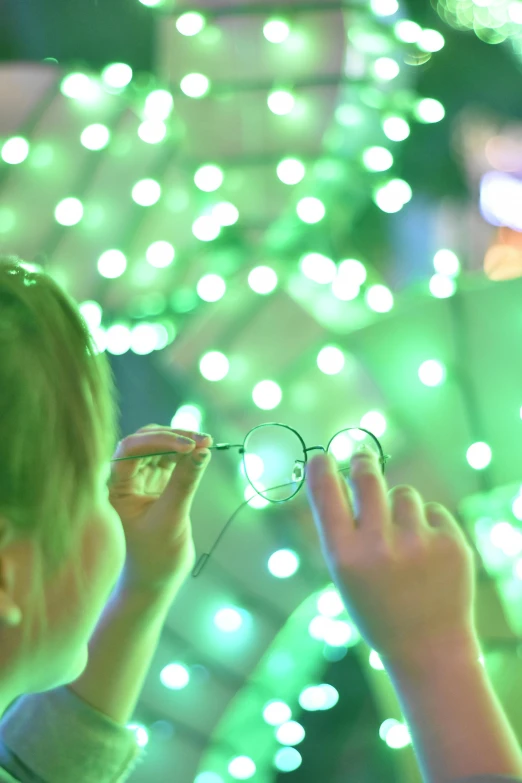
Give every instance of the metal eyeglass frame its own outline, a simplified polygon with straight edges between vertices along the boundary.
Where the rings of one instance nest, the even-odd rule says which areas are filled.
[[[326,449],[321,445],[310,447],[306,446],[300,434],[293,428],[287,425],[276,422],[270,422],[253,427],[246,435],[242,444],[236,444],[222,443],[213,445],[208,449],[219,451],[237,449],[243,458],[243,466],[245,476],[255,492],[266,501],[272,503],[285,503],[294,498],[303,486],[306,466],[308,459],[308,451],[319,450],[327,453],[334,439],[343,432],[356,429],[364,432],[373,439],[377,446],[379,454],[379,461],[384,475],[386,464],[391,457],[383,452],[382,446],[375,435],[362,427],[353,427],[345,428],[335,433],[328,443]],[[304,458],[302,462],[303,470],[303,477],[294,493],[284,500],[270,500],[256,489],[249,477],[245,461],[246,446],[249,437],[257,430],[269,426],[276,426],[283,427],[293,432],[299,440],[302,446]],[[224,535],[229,526],[240,511],[251,502],[251,498],[243,502],[236,510],[226,523],[214,542],[208,553],[204,553],[199,557],[191,575],[196,578],[201,572]],[[176,452],[169,451],[155,454],[139,455],[123,458],[117,458],[110,461],[119,461],[127,459],[134,459],[171,454]],[[270,488],[276,489],[286,486],[291,482]],[[338,472],[344,472],[350,468],[344,468]],[[296,465],[302,461],[296,460]]]

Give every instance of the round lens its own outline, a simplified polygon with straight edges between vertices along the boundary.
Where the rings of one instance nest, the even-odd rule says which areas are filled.
[[[357,452],[363,446],[374,451],[380,459],[381,453],[378,442],[375,437],[361,429],[355,428],[351,428],[338,432],[332,439],[328,447],[328,451],[335,459],[339,467],[339,470],[345,473],[349,472],[350,466],[350,460],[353,454]]]
[[[275,424],[268,424],[257,427],[248,435],[245,445],[244,462],[245,472],[251,484],[257,492],[269,501],[278,502],[290,499],[298,490],[304,479],[304,466],[305,458],[302,444],[298,436],[290,429],[284,426]]]

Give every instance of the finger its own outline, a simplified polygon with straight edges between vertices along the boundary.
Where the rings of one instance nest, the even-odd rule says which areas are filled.
[[[195,449],[196,445],[194,441],[167,431],[153,431],[149,430],[138,432],[120,441],[114,455],[114,459],[136,456],[141,457],[149,454],[156,455],[160,452],[172,452],[185,454]],[[127,480],[135,476],[140,468],[140,459],[128,459],[123,461],[111,463],[111,475],[113,479],[122,480]],[[151,457],[151,461],[155,458]]]
[[[454,535],[465,536],[460,527],[450,511],[440,504],[435,502],[429,502],[424,505],[424,509],[426,520],[430,527],[435,528],[442,532],[450,533]]]
[[[355,525],[346,485],[343,487],[344,481],[339,475],[336,464],[329,454],[319,454],[311,459],[306,466],[306,484],[307,494],[324,555],[335,560],[339,553],[348,551],[355,536]]]
[[[405,485],[397,485],[387,492],[391,503],[392,519],[394,526],[405,532],[416,533],[420,534],[426,527],[426,521],[423,501],[421,495],[412,487]]]
[[[150,431],[148,432],[154,431],[167,432],[177,434],[195,440],[199,447],[207,447],[213,444],[213,439],[211,435],[203,433],[178,428],[174,429],[171,427],[154,424],[150,424],[138,429],[137,432]]]
[[[351,458],[350,477],[358,510],[357,517],[358,528],[364,533],[383,535],[391,526],[391,515],[387,497],[387,486],[377,459],[372,452],[358,452]]]
[[[160,514],[171,509],[176,509],[176,515],[182,517],[190,515],[192,503],[205,471],[211,461],[211,452],[206,448],[193,453],[181,456],[178,461],[168,484],[160,498],[156,501]]]

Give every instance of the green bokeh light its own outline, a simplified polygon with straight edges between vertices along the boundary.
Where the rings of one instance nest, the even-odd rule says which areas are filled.
[[[103,82],[108,86],[117,89],[121,89],[128,85],[132,79],[133,73],[132,69],[128,64],[122,63],[113,63],[108,65],[102,70],[101,77]]]
[[[304,164],[300,160],[293,158],[285,158],[277,165],[277,177],[285,184],[290,185],[294,185],[300,182],[304,178],[306,171]]]
[[[176,28],[183,36],[193,36],[198,34],[205,26],[206,22],[205,18],[201,13],[195,12],[187,12],[178,17],[176,24]]]
[[[200,360],[199,365],[200,372],[207,380],[215,382],[225,378],[229,371],[229,361],[224,353],[217,351],[211,351],[204,354]]]
[[[274,764],[275,768],[283,772],[291,772],[299,768],[302,762],[302,756],[297,749],[290,747],[284,747],[277,751],[274,758]]]
[[[433,360],[427,360],[421,364],[418,370],[418,376],[420,380],[424,385],[432,387],[437,386],[443,383],[446,377],[446,371],[444,366],[441,362],[431,359]]]
[[[188,668],[182,664],[178,663],[172,663],[164,666],[160,673],[160,680],[165,687],[172,690],[179,690],[184,688],[189,684],[190,678],[190,674]]]
[[[3,145],[2,144],[1,156],[4,161],[9,164],[16,165],[26,160],[30,149],[28,141],[24,137],[16,136],[5,141]]]
[[[290,30],[288,23],[281,19],[271,19],[264,24],[263,29],[264,36],[270,43],[279,44],[287,40]]]
[[[97,266],[99,274],[103,277],[110,279],[114,279],[120,277],[125,271],[127,267],[127,260],[123,252],[117,249],[110,249],[101,254],[98,260]]]
[[[221,299],[224,295],[226,291],[226,284],[224,279],[219,275],[211,273],[204,276],[198,281],[196,289],[199,297],[205,301],[210,302],[215,302]]]
[[[249,273],[248,280],[248,284],[253,291],[261,295],[266,295],[272,292],[276,287],[278,283],[278,278],[276,272],[270,267],[264,265],[256,267]]]
[[[274,576],[281,579],[288,578],[295,574],[299,567],[299,559],[297,555],[293,550],[286,549],[282,549],[273,553],[270,557],[267,564],[269,572]]]
[[[97,122],[86,127],[83,131],[80,137],[81,144],[87,149],[95,151],[103,149],[109,144],[110,138],[110,130],[104,125]]]
[[[79,199],[73,197],[69,197],[59,202],[55,208],[54,215],[57,222],[65,226],[73,226],[80,222],[84,214],[83,206]]]
[[[390,311],[392,309],[394,302],[392,293],[386,286],[378,284],[370,287],[365,295],[366,301],[369,307],[376,312],[382,313]]]
[[[293,109],[295,105],[295,98],[290,92],[283,90],[277,90],[270,93],[267,98],[267,104],[271,112],[277,115],[285,115],[290,113]]]
[[[252,392],[252,398],[256,406],[263,410],[271,410],[278,406],[282,399],[282,391],[280,386],[275,382],[271,380],[263,380],[256,384]]]
[[[377,146],[364,149],[362,158],[364,167],[370,171],[384,171],[389,169],[393,164],[393,156],[389,150],[383,147]]]
[[[305,223],[312,224],[319,222],[324,218],[326,211],[324,204],[320,199],[313,197],[305,197],[299,201],[296,207],[296,211],[299,218]]]
[[[222,185],[224,177],[222,169],[216,165],[212,164],[206,164],[197,170],[194,176],[194,182],[199,189],[206,192],[212,192],[218,189]]]
[[[132,189],[132,198],[138,205],[146,207],[151,206],[158,202],[161,196],[161,189],[160,185],[156,180],[150,179],[143,179],[135,184]]]
[[[207,94],[210,88],[210,80],[205,75],[198,73],[192,73],[187,75],[181,80],[180,85],[182,92],[189,97],[194,98],[202,98]]]

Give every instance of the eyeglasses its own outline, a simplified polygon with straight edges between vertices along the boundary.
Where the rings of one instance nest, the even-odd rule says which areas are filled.
[[[390,456],[385,454],[377,437],[366,429],[352,427],[337,432],[330,440],[326,448],[319,446],[307,447],[299,433],[287,425],[273,422],[256,426],[248,432],[241,444],[222,443],[211,446],[210,450],[219,451],[237,449],[243,458],[243,472],[254,492],[267,501],[273,503],[284,503],[295,497],[304,484],[308,452],[318,450],[332,454],[339,467],[339,472],[349,472],[351,456],[363,447],[368,448],[376,453],[383,473]],[[198,560],[192,572],[194,578],[200,574],[231,523],[244,506],[251,502],[251,498],[242,503],[226,523],[207,554],[203,553]],[[157,456],[176,452],[162,452],[158,454],[142,456]]]

